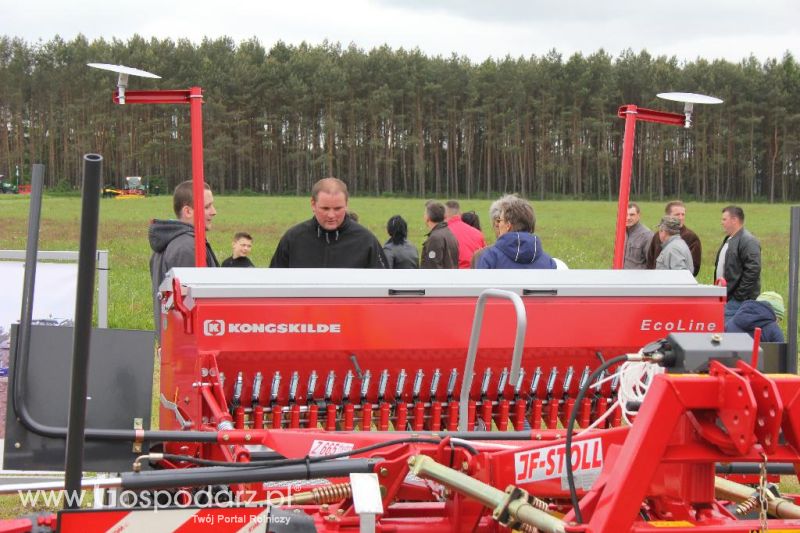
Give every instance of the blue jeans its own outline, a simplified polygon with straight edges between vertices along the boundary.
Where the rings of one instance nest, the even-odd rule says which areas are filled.
[[[733,300],[735,299],[729,299],[725,306],[724,314],[724,318],[726,323],[731,319],[739,308],[743,303],[743,301]]]

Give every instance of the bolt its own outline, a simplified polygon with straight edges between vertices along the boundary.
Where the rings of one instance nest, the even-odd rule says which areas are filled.
[[[339,516],[344,515],[345,511],[344,509],[340,508],[337,511],[337,513]]]
[[[250,434],[246,434],[244,438],[245,440],[245,441],[249,442],[251,440],[251,436]]]
[[[327,522],[328,521],[333,522],[337,520],[336,516],[332,515],[330,515],[326,517]]]
[[[299,509],[293,509],[292,512],[296,514],[300,514],[301,512],[301,510]]]
[[[380,491],[382,498],[385,498],[388,492],[386,486],[382,485],[380,485]]]
[[[228,434],[224,434],[222,438],[224,442],[225,440],[226,442],[230,440],[230,436]]]
[[[462,462],[461,469],[463,472],[467,472],[469,469],[469,465],[467,461],[463,461],[465,462]]]
[[[320,512],[323,513],[328,513],[329,511],[329,505],[327,504],[323,504],[320,508]]]
[[[203,377],[207,377],[209,372],[207,368],[201,368],[201,376]]]
[[[15,442],[14,446],[16,449],[20,449],[21,447],[21,443],[19,442]]]
[[[384,467],[379,470],[379,473],[381,477],[385,477],[388,476],[389,472],[387,468]]]
[[[189,396],[186,396],[184,399],[184,403],[188,404],[190,403],[190,399]]]

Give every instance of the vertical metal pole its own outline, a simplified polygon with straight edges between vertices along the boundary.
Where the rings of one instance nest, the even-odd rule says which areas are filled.
[[[624,138],[620,182],[616,231],[613,264],[613,269],[622,269],[623,265],[627,210],[630,193],[630,185],[632,170],[637,110],[636,105],[628,105],[626,110]]]
[[[108,280],[109,276],[108,259],[108,250],[102,250],[97,252],[98,270],[98,306],[97,319],[99,328],[108,328]]]
[[[65,508],[79,508],[80,500],[84,437],[88,383],[88,371],[95,279],[97,238],[98,234],[100,189],[102,170],[102,156],[95,154],[85,154],[84,159],[84,166],[78,271],[70,394],[65,463]]]
[[[786,363],[787,373],[797,374],[798,313],[798,289],[800,282],[798,271],[800,264],[800,206],[792,206],[790,212],[790,234],[788,300],[787,335],[787,359]]]
[[[44,175],[44,164],[33,164],[32,169],[31,190],[25,263],[20,321],[16,353],[14,355],[14,364],[15,370],[13,380],[15,381],[27,379],[25,364],[20,366],[22,358],[21,353],[26,358],[30,348],[31,326],[34,300],[35,278],[37,266],[38,250]],[[15,413],[19,413],[16,393],[12,397],[12,403]],[[15,383],[14,391],[21,390],[21,383]]]
[[[195,267],[206,267],[204,196],[203,148],[202,123],[202,90],[198,87],[192,87],[189,95],[190,105],[192,167],[194,218],[195,248]]]

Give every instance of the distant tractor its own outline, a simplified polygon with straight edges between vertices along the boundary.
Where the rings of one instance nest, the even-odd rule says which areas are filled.
[[[18,187],[14,184],[10,182],[5,180],[5,176],[0,173],[0,193],[5,194],[18,194]]]
[[[124,187],[120,189],[113,187],[104,187],[102,190],[103,197],[112,197],[118,199],[135,199],[144,198],[147,194],[146,188],[142,182],[142,178],[138,176],[133,176],[131,177],[126,177]]]

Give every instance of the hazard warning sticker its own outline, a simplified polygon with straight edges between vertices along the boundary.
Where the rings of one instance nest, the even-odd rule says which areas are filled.
[[[562,487],[566,487],[566,449],[564,445],[558,445],[515,453],[515,471],[517,483],[533,482],[561,478],[562,482]],[[602,442],[600,438],[593,438],[571,443],[571,456],[573,475],[577,487],[588,489],[598,477],[602,469],[603,463],[603,457]]]

